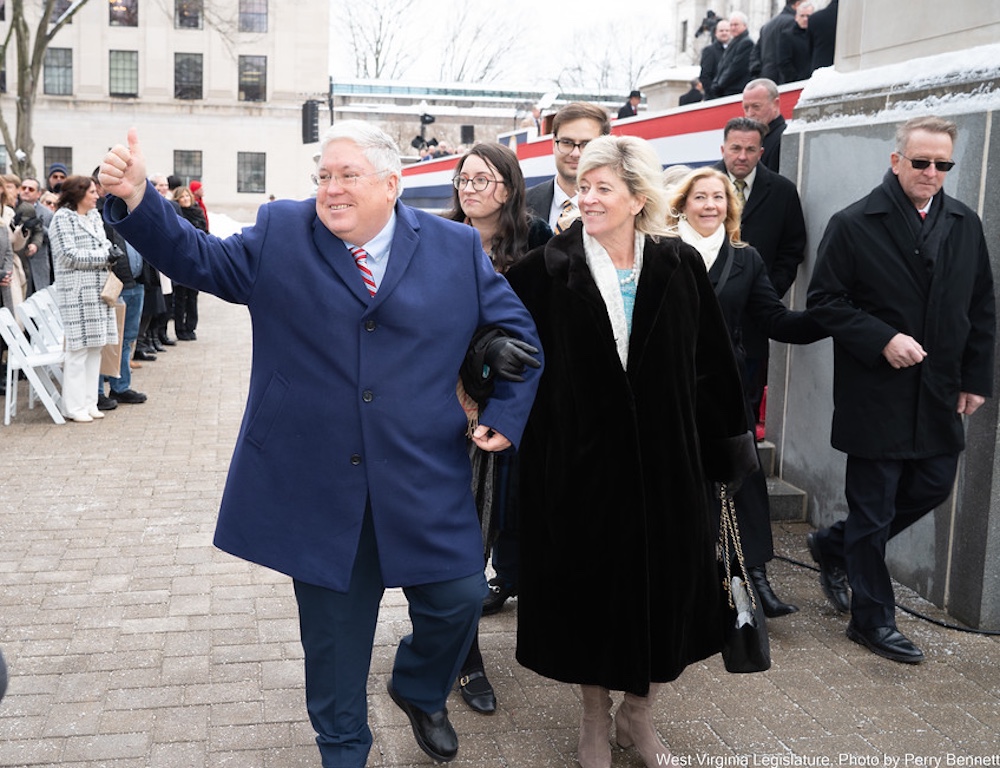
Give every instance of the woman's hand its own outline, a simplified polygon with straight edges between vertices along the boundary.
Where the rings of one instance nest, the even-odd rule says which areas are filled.
[[[99,181],[105,191],[123,200],[129,211],[134,210],[140,203],[145,193],[146,185],[146,168],[144,156],[140,146],[136,128],[130,128],[127,137],[128,146],[117,145],[108,151],[99,169]]]

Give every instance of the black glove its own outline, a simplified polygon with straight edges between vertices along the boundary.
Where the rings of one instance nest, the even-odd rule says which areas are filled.
[[[121,258],[127,258],[125,254],[117,244],[111,242],[109,249],[107,264],[110,266],[114,266]]]
[[[540,368],[541,362],[531,355],[538,355],[539,350],[530,344],[514,338],[503,336],[491,340],[485,349],[484,362],[496,375],[507,380],[519,382],[524,380],[522,375],[527,367]]]

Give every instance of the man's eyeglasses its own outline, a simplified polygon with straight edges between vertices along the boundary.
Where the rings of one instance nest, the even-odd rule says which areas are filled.
[[[925,170],[933,163],[937,172],[945,173],[949,171],[955,166],[955,162],[951,161],[933,161],[926,159],[916,159],[908,158],[900,152],[899,155],[910,162],[911,166],[916,170]]]
[[[501,180],[498,180],[483,176],[467,177],[458,176],[453,178],[453,185],[456,190],[460,191],[470,185],[476,192],[481,192],[487,189],[491,183],[500,184],[505,183]]]
[[[590,142],[589,140],[578,142],[563,138],[564,139],[555,139],[554,142],[556,149],[562,154],[571,154],[577,147],[582,152]]]
[[[324,188],[328,186],[332,183],[344,188],[356,187],[362,178],[377,175],[383,173],[381,170],[369,173],[361,174],[350,173],[342,175],[334,175],[323,172],[311,175],[312,182],[319,188]]]

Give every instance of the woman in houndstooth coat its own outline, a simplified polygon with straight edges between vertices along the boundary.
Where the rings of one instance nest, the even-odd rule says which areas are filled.
[[[59,206],[51,221],[49,232],[55,277],[56,298],[65,328],[66,350],[62,393],[64,414],[74,422],[90,422],[105,415],[97,409],[98,382],[100,374],[101,349],[105,344],[117,342],[117,329],[114,311],[100,299],[100,294],[108,274],[110,242],[105,235],[101,217],[96,209],[98,194],[93,179],[83,176],[70,176],[63,182]]]

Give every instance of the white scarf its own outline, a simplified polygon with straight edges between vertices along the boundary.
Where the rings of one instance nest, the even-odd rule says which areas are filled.
[[[689,223],[686,219],[679,219],[678,224],[678,230],[683,241],[694,247],[702,256],[707,270],[711,269],[723,245],[726,235],[725,227],[721,224],[712,235],[705,237],[698,233]]]
[[[628,350],[628,325],[625,317],[624,306],[617,270],[608,253],[598,241],[583,231],[583,243],[587,264],[604,301],[612,327],[618,353],[623,369],[627,368]],[[634,263],[637,274],[636,286],[641,275],[643,250],[645,243],[645,235],[636,231],[634,242]]]

